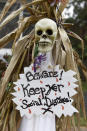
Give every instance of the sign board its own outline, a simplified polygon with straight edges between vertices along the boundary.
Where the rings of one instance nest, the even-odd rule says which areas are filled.
[[[32,116],[33,115],[44,115],[42,116],[48,115],[50,116],[54,114],[55,115],[60,118],[62,115],[67,116],[71,116],[74,114],[72,113],[78,112],[77,109],[74,108],[72,104],[73,102],[72,96],[73,96],[78,93],[74,90],[79,86],[74,83],[77,81],[74,77],[74,76],[76,73],[71,70],[70,70],[66,72],[62,69],[61,68],[60,70],[58,65],[56,66],[55,67],[53,71],[49,69],[42,71],[36,70],[38,71],[34,72],[34,68],[32,63],[29,67],[25,67],[24,70],[24,74],[20,74],[20,79],[16,82],[14,82],[15,86],[14,88],[15,92],[11,94],[16,97],[12,99],[17,106],[17,110],[19,110],[22,117],[24,116],[24,115],[30,119]]]

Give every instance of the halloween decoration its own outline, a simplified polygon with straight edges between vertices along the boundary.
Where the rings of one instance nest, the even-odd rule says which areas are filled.
[[[67,94],[68,99],[69,98],[73,96],[73,105],[75,108],[75,112],[82,110],[85,119],[86,117],[85,112],[84,101],[81,83],[80,76],[78,68],[78,65],[82,67],[83,72],[86,77],[87,75],[86,68],[83,68],[82,62],[81,59],[79,64],[79,56],[74,50],[68,36],[69,35],[76,38],[80,40],[82,44],[82,52],[84,51],[84,47],[83,40],[76,34],[70,31],[70,26],[71,28],[72,24],[62,22],[62,13],[64,9],[67,5],[69,1],[70,0],[66,0],[65,2],[60,1],[56,1],[52,2],[47,0],[34,0],[31,2],[29,2],[25,0],[20,0],[21,5],[22,5],[18,10],[14,11],[4,19],[4,17],[7,13],[10,7],[16,2],[18,1],[14,0],[8,0],[0,16],[0,20],[1,22],[0,26],[0,30],[2,30],[4,26],[5,26],[13,19],[26,9],[30,16],[28,17],[21,18],[17,28],[2,38],[0,40],[0,48],[4,47],[6,45],[11,41],[13,41],[12,50],[13,54],[4,76],[1,82],[0,89],[0,130],[3,131],[24,131],[25,129],[24,127],[26,123],[26,128],[28,127],[30,131],[40,130],[41,131],[55,131],[55,122],[56,124],[56,131],[62,131],[66,130],[67,131],[71,131],[71,127],[72,128],[76,131],[75,119],[77,119],[77,125],[78,131],[80,130],[79,119],[80,121],[80,113],[77,113],[73,114],[75,115],[63,117],[62,113],[60,118],[56,117],[56,119],[55,120],[55,115],[52,115],[51,118],[47,116],[45,118],[33,116],[32,119],[28,119],[24,116],[21,122],[19,111],[15,110],[16,106],[12,100],[14,98],[12,94],[14,92],[14,88],[16,83],[14,84],[19,78],[19,81],[25,77],[21,75],[20,76],[20,80],[19,77],[19,73],[24,75],[26,68],[27,67],[31,67],[31,63],[33,63],[33,72],[34,74],[38,72],[38,69],[41,74],[45,69],[49,69],[50,71],[55,72],[56,66],[56,65],[60,65],[60,69],[58,71],[62,70],[63,68],[66,74],[68,70],[71,70],[76,73],[75,79],[77,79],[76,85],[78,85],[77,89],[73,89],[77,94],[78,95],[73,94],[72,96],[69,91]],[[26,35],[24,35],[20,38],[21,34],[28,28],[33,24],[37,24],[35,26],[35,30],[32,29],[32,31]],[[32,111],[29,107],[28,113],[31,114]],[[65,107],[62,104],[61,108],[63,111]],[[42,78],[39,82],[43,84]],[[10,88],[8,88],[9,82],[10,84]],[[57,77],[56,82],[59,81]],[[68,85],[70,85],[70,82],[68,82]],[[20,88],[17,89],[20,91]],[[39,124],[39,129],[38,126],[38,122]],[[53,3],[52,5],[50,4]],[[55,94],[56,96],[56,91]],[[44,123],[46,124],[41,124]]]
[[[47,52],[51,50],[52,50],[54,44],[57,34],[57,26],[55,22],[50,19],[45,18],[45,19],[40,20],[35,26],[35,39],[38,43],[39,44],[38,49],[40,52]]]
[[[64,72],[64,70],[59,70],[59,68],[57,65],[54,70],[54,71],[46,67],[42,72],[38,69],[36,73],[34,73],[33,66],[33,64],[29,66],[31,67],[25,67],[24,70],[25,73],[24,74],[20,74],[20,78],[22,78],[15,83],[14,83],[16,86],[14,88],[16,92],[12,93],[13,97],[14,96],[16,97],[12,100],[17,104],[17,109],[21,111],[20,112],[21,116],[25,116],[30,119],[36,115],[38,118],[40,115],[45,118],[46,115],[50,117],[50,119],[52,115],[56,115],[60,118],[62,115],[62,114],[66,117],[67,115],[72,116],[73,113],[78,112],[72,105],[73,99],[72,101],[72,96],[78,93],[74,90],[74,89],[79,86],[74,83],[74,82],[78,81],[72,76],[76,74],[76,73],[72,71]],[[26,126],[27,125],[25,125],[24,130]],[[37,123],[38,125],[38,122]]]
[[[47,126],[45,126],[45,130],[49,130],[55,131],[55,128],[51,128],[50,129],[49,125],[53,125],[53,127],[55,127],[55,115],[60,118],[62,115],[67,116],[72,116],[73,113],[78,113],[78,112],[72,105],[73,101],[72,96],[78,93],[73,89],[77,87],[78,87],[74,82],[78,81],[72,76],[76,73],[72,71],[71,70],[65,73],[65,71],[61,69],[60,70],[58,65],[56,66],[53,59],[52,55],[52,51],[57,35],[57,25],[53,20],[46,18],[44,18],[37,22],[35,26],[35,41],[36,45],[38,42],[38,51],[37,55],[34,60],[34,63],[29,66],[24,68],[24,74],[20,74],[20,79],[15,83],[13,84],[17,85],[14,88],[16,92],[11,94],[16,97],[13,100],[14,102],[17,106],[17,110],[19,110],[21,115],[21,117],[23,117],[19,131],[24,131],[24,130],[28,131],[30,122],[31,124],[31,131],[42,130],[42,126],[43,127],[45,122],[47,121]],[[38,126],[34,128],[34,124]],[[36,119],[35,122],[31,121],[35,119]],[[49,118],[51,120],[48,122]],[[40,126],[40,122],[42,123]]]

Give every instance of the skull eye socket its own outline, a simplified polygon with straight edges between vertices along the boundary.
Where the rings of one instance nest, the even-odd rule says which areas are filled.
[[[42,30],[38,30],[37,33],[37,35],[42,35]]]
[[[46,33],[49,35],[52,35],[53,33],[54,32],[50,29],[47,29]]]

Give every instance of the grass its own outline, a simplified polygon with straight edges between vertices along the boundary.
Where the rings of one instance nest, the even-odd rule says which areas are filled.
[[[80,126],[84,126],[87,127],[87,118],[86,120],[82,117],[80,117]]]
[[[87,127],[87,118],[86,120],[82,117],[80,117],[80,126],[83,127]],[[74,117],[76,125],[77,127],[77,119],[75,115]]]

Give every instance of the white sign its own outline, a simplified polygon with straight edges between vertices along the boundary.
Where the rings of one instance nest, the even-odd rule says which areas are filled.
[[[71,70],[70,70],[66,72],[62,69],[61,68],[60,70],[58,65],[56,66],[55,67],[53,71],[48,69],[41,72],[37,70],[38,71],[34,72],[34,68],[32,63],[29,67],[25,67],[24,70],[24,74],[20,74],[20,78],[17,82],[13,83],[17,86],[14,87],[15,93],[12,93],[13,97],[14,95],[15,97],[13,100],[14,102],[17,106],[17,110],[19,110],[22,117],[25,115],[26,117],[31,118],[33,114],[38,115],[48,115],[50,116],[54,114],[58,116],[60,118],[62,115],[67,116],[71,116],[74,114],[72,113],[78,112],[72,105],[73,101],[72,96],[73,96],[78,93],[75,90],[75,88],[79,86],[74,83],[77,81],[74,77],[74,76],[76,73]]]

